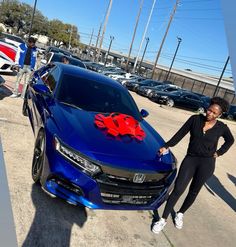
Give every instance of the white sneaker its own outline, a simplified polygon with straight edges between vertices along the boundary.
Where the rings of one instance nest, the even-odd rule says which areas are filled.
[[[177,213],[176,214],[174,219],[175,227],[178,229],[182,229],[183,225],[183,213],[179,213],[181,212]]]
[[[165,219],[162,218],[154,224],[152,230],[153,233],[159,234],[164,228],[167,223]]]
[[[18,96],[18,95],[13,93],[13,94],[8,97],[12,98],[17,98]]]

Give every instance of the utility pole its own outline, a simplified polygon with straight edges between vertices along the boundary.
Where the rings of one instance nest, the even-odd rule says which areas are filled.
[[[113,40],[114,40],[114,36],[110,36],[110,42],[109,46],[105,60],[104,64],[104,68],[106,66],[108,55],[109,57],[109,54]]]
[[[73,29],[73,28],[72,24],[71,27],[69,39],[68,49],[70,50],[71,45],[71,41]]]
[[[94,53],[94,57],[93,61],[97,60],[96,59],[97,51],[98,42],[100,37],[101,27],[102,29],[102,23],[100,23],[100,25],[97,37],[96,42]]]
[[[229,61],[230,57],[228,55],[228,57],[225,64],[220,77],[214,92],[213,97],[216,96],[219,86],[225,71]]]
[[[152,6],[148,19],[145,29],[145,30],[142,37],[142,41],[141,41],[137,56],[135,62],[133,69],[133,73],[135,73],[136,66],[138,61],[139,55],[143,42],[145,38],[146,34],[150,21],[153,11],[156,1],[157,0],[154,0]]]
[[[128,67],[131,53],[133,44],[135,37],[138,24],[139,20],[143,5],[144,0],[141,0],[141,2],[139,10],[137,17],[135,26],[133,35],[132,40],[130,46],[129,52],[126,64],[126,70],[128,73]]]
[[[148,36],[146,39],[146,43],[145,48],[143,53],[142,58],[139,65],[139,69],[138,70],[140,74],[140,72],[142,63],[145,55],[148,44],[150,40]]]
[[[90,36],[89,49],[91,47],[92,37],[93,39],[94,27],[92,30],[91,38]]]
[[[178,51],[180,44],[182,40],[180,37],[177,37],[178,43],[176,50],[171,63],[170,67],[165,80],[167,81],[171,70],[174,62],[175,60],[176,55]]]
[[[97,61],[99,60],[101,49],[104,37],[105,31],[106,31],[106,27],[110,13],[112,5],[113,0],[110,0],[106,15],[106,16],[103,29],[102,36],[100,42],[99,48],[97,56]]]
[[[174,16],[177,9],[178,3],[179,5],[179,0],[176,0],[176,1],[172,14],[171,14],[169,22],[165,33],[163,38],[158,52],[156,57],[152,72],[152,78],[154,78],[155,71],[158,60],[160,56],[161,52],[163,46],[167,35],[172,21]]]
[[[32,30],[33,23],[34,19],[35,12],[37,3],[37,0],[35,0],[34,3],[33,13],[32,14],[30,26],[28,38],[30,38]]]

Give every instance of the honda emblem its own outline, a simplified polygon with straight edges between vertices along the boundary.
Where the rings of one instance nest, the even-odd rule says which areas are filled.
[[[145,174],[139,173],[135,173],[133,178],[133,182],[136,183],[143,183],[146,177]]]

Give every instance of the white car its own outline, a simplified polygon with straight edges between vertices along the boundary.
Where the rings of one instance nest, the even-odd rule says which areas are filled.
[[[10,44],[12,44],[17,47],[21,44],[24,43],[25,43],[23,39],[17,36],[10,34],[2,32],[1,34],[1,38],[6,42]]]
[[[5,82],[4,78],[3,77],[2,78],[0,74],[0,86],[2,86]]]
[[[14,62],[7,57],[4,53],[0,51],[0,73],[3,72],[13,72],[12,67],[13,69],[14,63]]]

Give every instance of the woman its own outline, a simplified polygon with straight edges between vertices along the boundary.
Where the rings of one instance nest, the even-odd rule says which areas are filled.
[[[176,228],[181,229],[183,226],[183,216],[186,211],[193,203],[202,187],[208,178],[212,176],[215,168],[215,159],[227,152],[230,147],[233,143],[234,139],[227,125],[217,120],[223,112],[227,112],[230,104],[225,100],[219,97],[213,97],[211,101],[210,105],[207,111],[206,116],[202,115],[195,115],[191,116],[175,135],[161,148],[159,150],[159,155],[163,155],[169,147],[173,147],[190,131],[190,141],[188,147],[187,154],[182,162],[175,184],[174,190],[173,190],[168,199],[161,219],[154,224],[152,230],[153,232],[158,234],[165,227],[167,218],[174,207],[177,201],[182,194],[184,192],[190,181],[192,179],[188,194],[180,209],[175,216],[174,221]],[[224,144],[217,150],[218,141],[220,137],[224,137]]]

